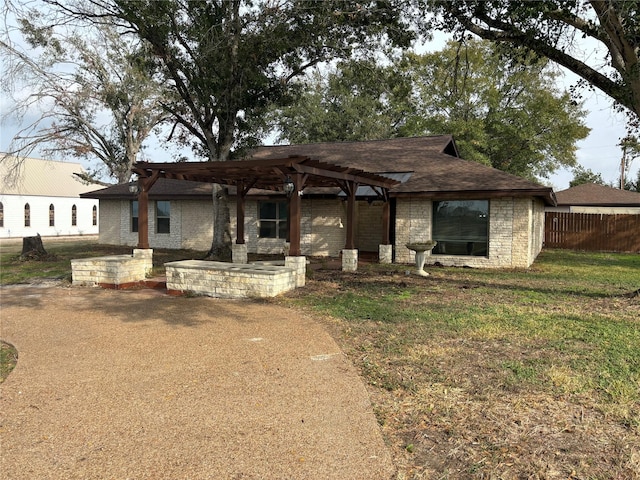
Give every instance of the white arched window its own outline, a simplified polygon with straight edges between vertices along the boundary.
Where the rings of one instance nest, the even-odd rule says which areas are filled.
[[[26,227],[30,227],[31,223],[30,218],[30,206],[27,202],[24,207],[24,226]]]

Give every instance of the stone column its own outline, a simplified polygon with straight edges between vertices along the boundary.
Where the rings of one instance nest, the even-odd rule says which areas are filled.
[[[304,287],[306,284],[306,256],[285,256],[285,267],[292,268],[296,273],[296,287]]]
[[[379,263],[384,264],[391,264],[393,259],[393,245],[388,245],[380,244],[379,247]]]
[[[358,263],[358,249],[342,249],[342,271],[349,272],[353,272],[357,271]]]
[[[237,244],[233,243],[232,246],[232,263],[239,264],[248,264],[248,250],[246,244]]]
[[[144,267],[145,275],[149,275],[152,271],[153,267],[153,249],[148,248],[146,249],[134,248],[133,253],[133,258],[139,258],[144,259]]]

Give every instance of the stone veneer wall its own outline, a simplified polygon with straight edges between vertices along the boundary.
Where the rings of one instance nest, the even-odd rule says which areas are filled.
[[[544,225],[544,209],[542,202],[528,198],[509,198],[491,198],[489,210],[489,249],[487,257],[444,255],[428,255],[425,264],[432,264],[436,262],[450,266],[467,266],[483,268],[529,267],[541,249]],[[431,239],[432,203],[429,199],[415,198],[402,198],[397,200],[396,257],[396,263],[413,263],[416,255],[405,246],[408,242],[422,242]]]
[[[279,294],[296,288],[296,271],[292,268],[278,266],[237,264],[197,260],[184,260],[186,261],[170,262],[165,264],[167,276],[167,290],[171,293],[178,292],[182,293],[188,292],[221,298],[258,298],[273,297]]]
[[[72,274],[72,285],[77,286],[93,286],[98,285],[106,287],[117,288],[138,283],[144,280],[151,271],[153,266],[152,259],[153,249],[143,250],[135,249],[132,255],[117,255],[71,260]]]
[[[346,225],[346,212],[342,201],[338,199],[303,199],[302,206],[301,237],[301,254],[307,256],[328,256],[337,257],[344,246],[345,240],[345,228],[341,228],[339,224]],[[250,253],[267,254],[283,254],[285,239],[258,238],[258,201],[250,201],[245,203],[245,242]],[[234,242],[236,237],[236,206],[234,202],[230,206],[231,228],[231,235]]]
[[[510,197],[491,199],[489,226],[489,257],[454,256],[448,255],[427,256],[426,264],[437,262],[448,265],[483,267],[529,267],[541,250],[544,237],[544,203],[539,199]],[[302,198],[301,249],[303,255],[338,257],[344,247],[346,231],[346,205],[341,199],[318,199]],[[171,235],[155,234],[155,202],[149,202],[149,246],[157,248],[188,248],[206,251],[210,246],[213,227],[213,215],[210,202],[202,200],[171,201]],[[431,240],[432,202],[428,199],[411,197],[397,199],[396,220],[395,259],[396,263],[414,263],[414,253],[406,248],[407,243]],[[100,205],[100,243],[137,246],[138,234],[130,231],[130,201],[103,201]],[[357,202],[358,233],[356,247],[363,251],[377,251],[380,237],[382,207],[375,203]],[[284,254],[284,239],[258,239],[258,201],[246,202],[245,231],[245,242],[250,253],[271,254]],[[236,229],[235,201],[230,203],[231,233],[234,242]]]

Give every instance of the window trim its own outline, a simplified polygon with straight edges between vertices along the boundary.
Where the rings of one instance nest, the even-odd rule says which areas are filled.
[[[0,202],[0,228],[4,228],[4,207],[3,202]]]
[[[98,218],[97,207],[95,204],[92,209],[92,226],[97,226],[97,222]]]
[[[55,227],[55,206],[52,204],[50,204],[49,209],[49,227]]]
[[[77,226],[77,206],[74,204],[71,209],[71,226]]]

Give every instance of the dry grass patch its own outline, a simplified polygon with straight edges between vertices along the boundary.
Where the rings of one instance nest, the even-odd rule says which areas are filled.
[[[306,288],[290,294],[285,301],[307,306],[329,316],[327,324],[368,383],[374,408],[385,437],[395,453],[399,479],[640,479],[640,298],[626,295],[640,286],[640,255],[579,255],[563,252],[545,252],[531,270],[507,270],[431,269],[431,277],[405,276],[403,266],[369,266],[352,275],[324,269],[315,271]]]

